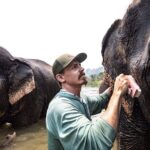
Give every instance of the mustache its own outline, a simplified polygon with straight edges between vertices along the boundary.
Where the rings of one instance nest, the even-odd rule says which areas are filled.
[[[85,76],[85,74],[83,71],[81,74],[80,72],[79,78],[82,78],[80,77]]]

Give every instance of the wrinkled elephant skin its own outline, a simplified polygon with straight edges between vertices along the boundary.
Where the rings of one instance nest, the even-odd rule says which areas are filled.
[[[129,95],[126,95],[122,104],[121,114],[120,116],[119,133],[118,135],[119,139],[120,149],[135,150],[146,150],[150,149],[150,89],[150,0],[134,0],[129,7],[127,11],[122,20],[116,20],[109,29],[104,37],[102,45],[102,49],[103,63],[106,73],[110,76],[111,80],[114,80],[116,76],[122,73],[127,74],[131,74],[142,89],[142,93],[140,97],[132,99]],[[108,80],[108,85],[110,85]],[[102,88],[100,86],[100,91]]]
[[[59,90],[59,86],[55,79],[54,78],[52,72],[52,67],[48,64],[40,60],[30,59],[16,58],[11,55],[7,50],[1,47],[0,48],[0,124],[2,124],[7,122],[11,123],[15,127],[20,127],[27,126],[36,122],[40,119],[40,118],[45,117],[47,108],[49,103],[54,96]]]

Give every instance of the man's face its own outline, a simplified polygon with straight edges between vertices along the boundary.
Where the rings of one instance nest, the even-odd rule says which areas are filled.
[[[83,85],[87,83],[87,80],[84,72],[84,68],[82,68],[80,63],[78,61],[75,61],[71,62],[67,68],[66,67],[62,75],[64,79],[64,83],[66,83],[72,86],[79,86]]]

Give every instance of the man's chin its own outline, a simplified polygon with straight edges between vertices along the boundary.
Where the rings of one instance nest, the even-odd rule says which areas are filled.
[[[83,84],[86,85],[87,85],[87,81]]]
[[[83,83],[83,85],[86,85],[88,81],[86,80],[84,80]]]
[[[83,81],[83,83],[81,84],[86,85],[87,84],[87,80],[86,76],[83,76],[79,79]]]

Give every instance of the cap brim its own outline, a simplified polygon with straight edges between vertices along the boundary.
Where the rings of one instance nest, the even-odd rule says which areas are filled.
[[[75,60],[81,63],[87,58],[87,54],[85,53],[80,53],[78,54],[69,61],[64,67],[65,69],[68,65],[69,67],[69,64]]]
[[[85,53],[78,53],[80,54],[76,55],[72,61],[75,60],[76,60],[81,63],[82,62],[87,58],[87,54]]]

